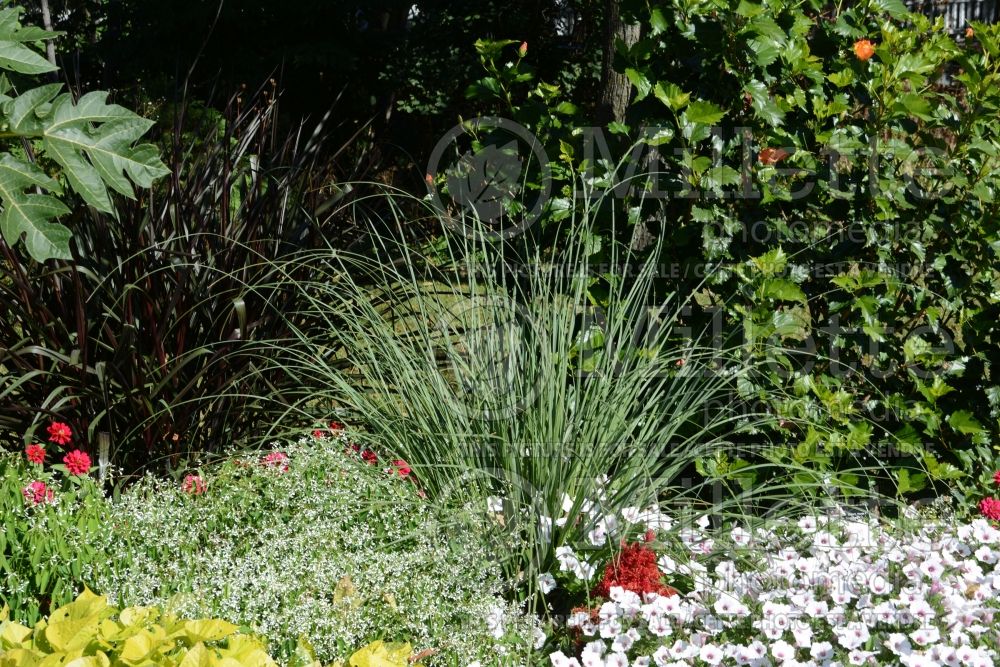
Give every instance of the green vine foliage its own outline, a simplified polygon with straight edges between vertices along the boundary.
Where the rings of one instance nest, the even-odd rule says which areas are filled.
[[[117,104],[107,104],[107,92],[89,92],[77,100],[57,82],[24,89],[11,81],[29,81],[58,69],[39,54],[43,40],[56,38],[59,34],[20,24],[21,7],[0,8],[0,69],[6,70],[0,77],[0,135],[7,151],[0,153],[0,198],[3,208],[0,218],[0,230],[6,242],[14,247],[23,237],[27,251],[35,260],[70,259],[71,230],[54,220],[70,212],[63,199],[65,182],[87,204],[104,213],[116,213],[109,191],[134,198],[133,184],[146,188],[168,172],[153,144],[137,143],[154,123]]]
[[[471,90],[479,100],[494,95],[496,110],[510,109],[542,139],[555,166],[548,225],[581,210],[581,190],[604,195],[589,201],[595,263],[606,260],[604,238],[633,236],[640,227],[662,240],[663,292],[691,295],[697,302],[688,323],[720,321],[720,336],[741,342],[747,355],[769,363],[757,381],[744,381],[730,409],[765,410],[773,415],[770,432],[742,434],[746,441],[764,443],[750,462],[721,455],[698,466],[703,474],[749,487],[771,469],[794,470],[802,488],[839,488],[847,494],[873,481],[881,491],[912,498],[937,486],[968,500],[998,463],[1000,280],[998,191],[1000,187],[1000,26],[975,23],[951,35],[942,22],[908,12],[900,0],[873,0],[831,4],[814,0],[676,0],[649,2],[622,2],[629,19],[642,24],[641,38],[631,47],[619,42],[614,65],[632,84],[632,102],[623,120],[601,127],[608,151],[589,141],[584,117],[553,126],[559,101],[586,102],[561,91],[536,114],[539,83],[520,84],[522,65],[513,45],[496,43],[508,65],[486,68],[489,75]],[[594,297],[623,278],[611,271],[594,279]]]

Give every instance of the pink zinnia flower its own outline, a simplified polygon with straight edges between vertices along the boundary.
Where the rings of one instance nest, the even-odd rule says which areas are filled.
[[[979,508],[982,515],[990,519],[1000,521],[1000,499],[994,498],[986,498],[979,502]]]
[[[401,459],[397,459],[392,462],[392,469],[401,477],[407,477],[411,473],[411,469],[409,465],[406,461]]]
[[[72,432],[70,428],[67,424],[60,422],[52,422],[47,429],[50,441],[60,445],[65,445],[69,443],[72,437]]]
[[[289,468],[288,463],[288,457],[284,452],[276,451],[264,456],[261,463],[266,467],[274,468],[278,469],[282,472],[286,472]]]
[[[37,444],[27,445],[25,449],[26,458],[32,463],[37,464],[43,464],[44,462],[46,453],[44,448]]]
[[[33,505],[37,505],[41,503],[45,503],[54,501],[55,495],[53,490],[49,489],[45,483],[41,481],[34,481],[27,485],[22,491],[25,500]]]
[[[200,495],[207,490],[207,484],[204,479],[197,475],[189,474],[184,479],[181,486],[182,492],[193,495]]]
[[[91,466],[91,459],[86,453],[80,450],[72,450],[64,456],[63,461],[69,473],[73,475],[80,476],[86,475],[89,471]]]

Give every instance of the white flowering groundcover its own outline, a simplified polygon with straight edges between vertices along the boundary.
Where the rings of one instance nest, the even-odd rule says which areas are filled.
[[[807,517],[751,530],[738,526],[713,539],[706,530],[708,523],[663,532],[668,519],[656,511],[640,513],[632,509],[620,521],[609,515],[594,522],[600,529],[590,539],[636,542],[655,536],[679,535],[686,559],[660,555],[657,564],[665,582],[683,591],[675,595],[636,592],[617,586],[610,589],[609,599],[589,599],[551,627],[547,662],[554,667],[679,667],[683,665],[820,666],[901,664],[910,667],[937,665],[983,667],[995,665],[1000,637],[995,619],[1000,602],[1000,575],[995,568],[1000,552],[1000,530],[983,518],[961,526],[938,520],[905,530],[875,519]],[[561,588],[590,590],[602,573],[580,552],[562,546],[557,553],[560,570],[540,575],[540,588],[551,598]]]

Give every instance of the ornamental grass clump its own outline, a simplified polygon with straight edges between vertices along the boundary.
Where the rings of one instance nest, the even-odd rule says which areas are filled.
[[[340,439],[308,436],[296,443],[272,443],[272,451],[207,466],[180,482],[147,477],[122,494],[112,505],[105,521],[113,527],[101,548],[111,555],[108,562],[91,568],[86,575],[119,605],[163,605],[179,614],[217,617],[248,626],[271,641],[278,659],[288,659],[301,636],[307,639],[322,664],[345,658],[373,639],[411,642],[415,651],[436,651],[424,664],[450,664],[455,661],[493,663],[499,654],[520,663],[532,640],[532,623],[501,596],[507,589],[491,556],[490,531],[483,518],[461,506],[443,507],[424,500],[417,485],[396,466],[368,464]]]
[[[565,222],[565,244],[550,254],[524,238],[492,243],[477,219],[440,220],[445,231],[438,248],[420,248],[396,237],[376,236],[384,258],[340,251],[308,253],[297,259],[311,266],[312,279],[296,285],[311,303],[304,311],[285,312],[293,338],[261,344],[260,358],[294,379],[299,391],[281,394],[291,413],[335,409],[354,416],[374,450],[392,454],[421,479],[430,500],[473,499],[485,510],[491,497],[501,499],[493,518],[519,540],[520,549],[496,552],[507,575],[524,581],[523,595],[534,598],[537,574],[555,563],[557,546],[591,530],[576,499],[602,494],[606,507],[646,506],[660,495],[691,502],[705,502],[713,491],[706,483],[684,486],[703,459],[726,490],[726,511],[738,511],[740,502],[772,502],[811,485],[809,476],[790,485],[787,478],[757,478],[753,497],[742,491],[753,485],[758,468],[745,460],[744,450],[768,445],[768,435],[756,427],[773,416],[756,409],[753,397],[771,383],[759,365],[743,363],[740,349],[713,343],[710,332],[683,319],[687,304],[661,279],[654,261],[637,256],[627,245],[609,243],[607,264],[594,263],[589,254],[587,216]],[[572,494],[565,520],[554,527],[540,521],[558,510],[566,493]],[[383,199],[403,224],[400,198],[388,193]],[[464,234],[451,233],[457,223],[467,226]],[[613,475],[608,487],[599,488],[606,475]]]

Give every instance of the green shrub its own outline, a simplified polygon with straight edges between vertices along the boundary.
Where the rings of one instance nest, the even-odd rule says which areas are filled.
[[[33,667],[37,665],[88,665],[92,667],[109,667],[113,665],[141,665],[172,667],[180,665],[276,667],[277,663],[268,655],[264,643],[251,636],[239,634],[237,626],[222,620],[185,620],[155,608],[132,607],[120,610],[108,605],[106,598],[86,590],[74,601],[53,611],[49,617],[36,623],[33,629],[7,619],[6,610],[0,616],[0,667]]]
[[[489,549],[482,508],[442,508],[421,497],[418,488],[381,461],[371,466],[344,452],[344,442],[329,440],[280,446],[288,458],[273,457],[269,466],[257,458],[236,459],[204,469],[201,484],[193,479],[184,484],[147,478],[123,493],[109,508],[104,520],[112,527],[96,548],[108,554],[107,561],[93,564],[84,575],[119,604],[158,604],[182,615],[219,617],[248,626],[274,642],[278,656],[290,657],[300,636],[307,637],[322,662],[348,657],[357,647],[373,639],[412,641],[417,649],[437,649],[439,662],[489,660],[500,651],[515,657],[530,649],[532,624],[500,596],[506,591]]]
[[[629,240],[643,228],[663,241],[654,248],[674,290],[696,297],[693,322],[721,321],[721,337],[770,366],[763,382],[749,381],[732,400],[736,412],[755,402],[774,414],[764,432],[788,446],[763,450],[755,460],[780,471],[794,465],[806,489],[838,474],[845,491],[862,481],[846,469],[863,456],[883,491],[903,497],[945,488],[963,497],[975,487],[961,482],[963,471],[976,477],[996,462],[991,446],[1000,426],[1000,388],[996,383],[998,302],[997,209],[1000,139],[995,121],[1000,105],[1000,27],[975,23],[961,42],[948,35],[942,21],[908,13],[900,0],[871,0],[834,6],[818,1],[675,0],[654,3],[622,2],[626,18],[643,25],[642,37],[631,47],[621,45],[615,63],[632,81],[634,99],[624,118],[606,128],[610,154],[586,153],[585,119],[555,124],[558,96],[539,111],[540,85],[526,91],[513,46],[495,46],[512,65],[493,67],[476,91],[497,91],[496,111],[510,113],[545,140],[552,163],[554,199],[539,228],[552,231],[572,211],[589,205],[594,262],[607,261],[611,237]],[[853,46],[864,39],[875,43],[873,57],[861,59]],[[618,186],[618,194],[590,203],[587,195]]]

